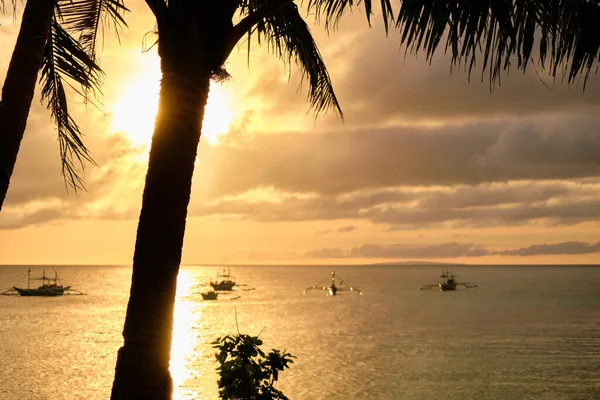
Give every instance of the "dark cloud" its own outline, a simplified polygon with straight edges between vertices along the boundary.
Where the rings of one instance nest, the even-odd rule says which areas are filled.
[[[432,258],[451,258],[467,256],[474,257],[487,255],[490,253],[483,248],[472,243],[464,243],[450,242],[436,245],[415,246],[409,245],[391,245],[385,246],[373,244],[367,244],[359,247],[355,247],[350,250],[348,254],[350,258],[421,258],[425,257]]]
[[[340,233],[346,233],[351,232],[359,228],[355,227],[356,226],[346,226],[336,229],[335,230],[335,232]],[[332,229],[327,229],[325,230],[320,230],[316,232],[316,233],[320,235],[324,234],[328,234],[334,232]]]
[[[88,165],[85,177],[86,191],[73,192],[66,189],[60,171],[60,161],[57,149],[49,146],[45,149],[32,144],[51,143],[49,136],[32,129],[25,137],[23,144],[0,217],[0,229],[16,229],[34,225],[39,225],[61,220],[90,219],[113,219],[134,218],[138,215],[141,202],[141,193],[146,167],[143,162],[131,160],[135,157],[139,157],[139,150],[131,148],[128,142],[121,136],[103,137],[100,148],[95,157],[98,162],[98,167]]]
[[[346,28],[332,34],[329,39],[319,28],[315,31],[348,125],[381,125],[394,121],[469,120],[485,118],[509,118],[563,112],[586,112],[597,113],[600,106],[600,78],[592,75],[584,93],[582,85],[567,85],[552,79],[540,69],[539,65],[531,63],[525,73],[516,70],[502,75],[500,84],[491,89],[487,72],[482,75],[479,65],[475,66],[470,80],[464,68],[451,68],[451,57],[440,48],[431,63],[426,61],[424,54],[417,55],[408,54],[399,46],[400,38],[397,32],[392,31],[387,39],[377,18],[372,29],[364,22],[364,15],[345,16],[343,23]],[[305,98],[306,84],[302,93],[298,93],[299,75],[294,65],[289,84],[279,65],[274,62],[269,69],[261,71],[254,87],[245,94],[249,99],[261,99],[269,113],[278,117],[302,114],[307,108]]]
[[[479,207],[508,206],[513,205],[538,203],[562,197],[577,198],[600,195],[599,189],[592,185],[579,185],[554,182],[535,182],[537,183],[480,185],[474,186],[462,186],[456,187],[451,190],[434,190],[423,193],[419,200],[419,207],[426,209],[455,209]]]
[[[590,243],[575,241],[569,241],[567,242],[552,244],[548,244],[532,245],[528,247],[515,250],[510,250],[499,252],[496,254],[504,255],[527,256],[552,255],[574,255],[583,254],[600,253],[600,242]]]
[[[440,244],[428,245],[397,244],[391,245],[366,244],[347,251],[339,248],[326,248],[313,250],[305,253],[305,257],[310,258],[383,258],[408,259],[423,258],[429,259],[442,258],[477,257],[493,255],[510,256],[570,255],[587,254],[600,252],[600,241],[594,244],[582,242],[567,242],[551,244],[532,245],[528,247],[498,252],[493,252],[480,245],[469,243],[448,242]]]
[[[600,207],[600,179],[586,179],[578,181],[532,181],[474,185],[399,187],[358,191],[336,195],[320,195],[288,194],[277,201],[257,201],[241,196],[230,198],[211,198],[201,191],[194,193],[189,210],[189,216],[215,216],[271,222],[292,221],[362,220],[385,226],[390,230],[438,227],[478,227],[523,225],[530,223],[549,225],[571,225],[587,221],[597,221]],[[144,165],[128,163],[116,161],[105,165],[90,183],[92,190],[88,193],[61,198],[53,197],[52,191],[39,193],[29,198],[25,195],[27,186],[16,184],[21,189],[12,193],[22,193],[24,201],[21,206],[12,201],[0,217],[0,226],[14,228],[47,221],[50,215],[56,218],[95,218],[102,219],[135,218],[139,205]],[[346,226],[341,228],[322,230],[317,234],[350,232],[355,226]],[[46,204],[37,200],[41,195],[45,195]],[[42,213],[40,207],[53,212]],[[16,212],[10,216],[11,205]],[[129,164],[128,172],[121,169]],[[28,188],[35,194],[35,186]],[[57,201],[61,207],[56,210]]]
[[[464,243],[451,242],[435,245],[404,245],[400,244],[390,245],[367,244],[353,248],[348,251],[337,248],[333,248],[317,249],[306,253],[305,256],[309,258],[396,258],[400,259],[407,258],[445,258],[468,257],[476,257],[490,255],[489,251],[482,247],[471,243]]]
[[[414,127],[342,131],[319,134],[298,133],[259,135],[241,146],[227,145],[200,149],[200,160],[196,180],[203,190],[212,197],[237,194],[259,187],[272,187],[281,191],[335,195],[370,188],[379,188],[414,185],[449,185],[526,180],[574,179],[600,176],[600,128],[600,118],[561,121],[553,125],[529,122],[473,124],[432,128]]]
[[[3,212],[3,217],[0,221],[0,229],[17,229],[32,225],[36,225],[48,223],[61,219],[68,218],[68,210],[53,205],[27,213],[21,216],[11,217],[10,215],[6,218],[6,212]]]
[[[333,220],[351,218],[360,218],[361,209],[368,209],[383,203],[408,201],[419,196],[415,193],[400,191],[383,191],[375,193],[356,193],[351,195],[314,197],[305,198],[299,197],[289,197],[277,202],[256,202],[241,198],[230,200],[215,201],[211,204],[205,204],[196,201],[190,208],[190,214],[198,216],[217,215],[237,215],[242,217],[266,221],[283,221]],[[319,232],[321,233],[332,232],[330,230]]]
[[[457,209],[413,209],[398,207],[388,207],[380,210],[374,209],[364,213],[363,217],[375,223],[389,225],[399,229],[412,229],[422,227],[431,227],[449,223],[454,227],[475,227],[523,225],[527,223],[544,221],[546,225],[566,225],[575,224],[587,221],[599,221],[600,217],[597,211],[600,207],[600,199],[575,199],[566,200],[562,203],[522,204],[510,207],[489,207]]]
[[[471,186],[462,185],[450,188],[427,188],[413,189],[404,187],[380,192],[356,192],[350,195],[311,197],[307,198],[295,197],[284,198],[279,202],[251,202],[241,197],[234,200],[217,201],[212,204],[195,204],[190,211],[191,215],[203,216],[214,215],[235,215],[239,217],[264,221],[293,221],[355,219],[386,225],[392,229],[414,229],[441,226],[449,223],[453,226],[470,227],[522,225],[533,222],[549,225],[566,225],[599,220],[598,211],[600,207],[600,184],[596,181],[573,183],[553,182],[514,183]],[[331,229],[317,233],[331,233]]]
[[[376,22],[374,29],[368,29],[363,26],[361,34],[355,36],[355,40],[344,42],[345,46],[337,46],[338,59],[342,57],[346,66],[345,72],[337,82],[341,90],[340,96],[351,103],[350,107],[362,111],[360,116],[375,121],[395,115],[411,119],[440,119],[506,115],[527,115],[585,108],[597,108],[600,104],[600,79],[592,75],[584,94],[582,85],[569,86],[561,82],[560,78],[555,81],[541,69],[538,63],[530,63],[528,70],[524,73],[515,69],[502,74],[501,83],[490,90],[488,72],[482,73],[480,63],[474,67],[470,80],[464,68],[451,68],[451,56],[444,51],[441,45],[431,63],[426,62],[424,52],[418,56],[405,53],[405,49],[398,46],[399,34],[394,31],[386,41],[381,33],[381,24]],[[357,104],[369,105],[365,107],[353,107]]]

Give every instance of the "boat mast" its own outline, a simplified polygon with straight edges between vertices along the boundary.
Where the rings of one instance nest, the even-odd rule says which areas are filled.
[[[30,268],[28,268],[28,289],[30,289]]]

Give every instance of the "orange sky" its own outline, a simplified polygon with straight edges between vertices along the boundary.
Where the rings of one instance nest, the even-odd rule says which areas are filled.
[[[463,70],[451,72],[448,58],[439,52],[431,65],[422,57],[405,56],[396,33],[387,38],[377,23],[370,30],[359,11],[345,20],[328,38],[322,26],[312,26],[346,117],[344,122],[329,114],[316,120],[307,111],[305,87],[298,90],[299,76],[293,65],[291,79],[281,61],[254,45],[248,69],[246,45],[235,51],[225,66],[233,78],[224,84],[213,84],[194,179],[183,257],[183,263],[339,263],[364,263],[418,260],[471,263],[600,263],[600,162],[600,78],[593,75],[583,95],[580,87],[568,87],[543,76],[551,91],[543,85],[533,69],[524,74],[514,69],[493,92],[476,71],[469,84]],[[0,264],[54,263],[93,264],[126,264],[131,262],[148,149],[157,102],[159,65],[155,49],[143,53],[142,37],[155,26],[144,2],[127,3],[129,29],[122,31],[120,45],[111,31],[105,32],[100,61],[106,73],[102,113],[72,97],[70,109],[86,134],[85,140],[99,166],[89,165],[86,172],[87,193],[67,193],[61,178],[56,133],[47,110],[35,99],[5,205],[0,215]],[[7,14],[0,17],[0,83],[4,79],[20,21]]]

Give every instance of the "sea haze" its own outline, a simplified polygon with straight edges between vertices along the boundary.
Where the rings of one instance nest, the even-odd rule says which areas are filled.
[[[426,265],[412,266],[373,265],[369,266],[231,266],[231,271],[240,287],[229,296],[220,295],[218,301],[203,301],[199,293],[207,282],[216,276],[218,266],[183,266],[179,277],[171,368],[176,388],[174,400],[218,399],[216,363],[211,342],[217,337],[238,332],[261,336],[267,350],[274,348],[288,351],[298,358],[281,376],[278,386],[291,400],[406,399],[600,399],[600,267],[575,266],[446,266],[459,276],[456,280],[477,283],[476,289],[460,289],[455,292],[421,291],[423,285],[437,283],[442,267]],[[62,266],[57,268],[64,284],[86,293],[82,296],[48,298],[0,296],[0,400],[40,400],[107,399],[110,394],[117,351],[122,342],[121,334],[130,286],[131,267],[101,266]],[[364,295],[346,292],[332,298],[323,291],[302,292],[306,288],[326,279],[332,270],[347,283],[364,291]],[[27,266],[1,266],[0,271],[0,291],[27,284]],[[32,276],[42,273],[43,266],[31,266]]]

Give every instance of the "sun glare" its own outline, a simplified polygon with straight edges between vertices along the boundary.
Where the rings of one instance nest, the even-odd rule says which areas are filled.
[[[183,384],[190,374],[188,360],[195,347],[194,342],[195,338],[192,331],[192,325],[194,321],[193,308],[193,303],[184,298],[188,296],[192,286],[192,278],[187,271],[180,270],[177,281],[177,289],[174,313],[174,319],[172,335],[173,335],[171,354],[170,371],[172,375],[174,386],[176,388]]]
[[[202,135],[209,143],[214,144],[218,143],[218,137],[228,132],[231,123],[233,122],[235,115],[228,101],[227,93],[223,87],[219,84],[212,83],[204,116],[202,130]]]
[[[113,107],[113,111],[112,128],[113,132],[125,132],[128,138],[135,144],[149,144],[152,136],[154,125],[154,121],[158,106],[159,81],[156,76],[148,75],[132,80],[127,84],[123,93]]]
[[[131,80],[127,85],[112,109],[112,133],[124,132],[132,143],[136,145],[150,145],[158,104],[159,90],[160,86],[159,75],[152,73],[148,73]],[[218,144],[218,136],[226,134],[235,115],[229,103],[225,89],[219,84],[212,83],[203,121],[202,136],[207,142],[213,145]]]

